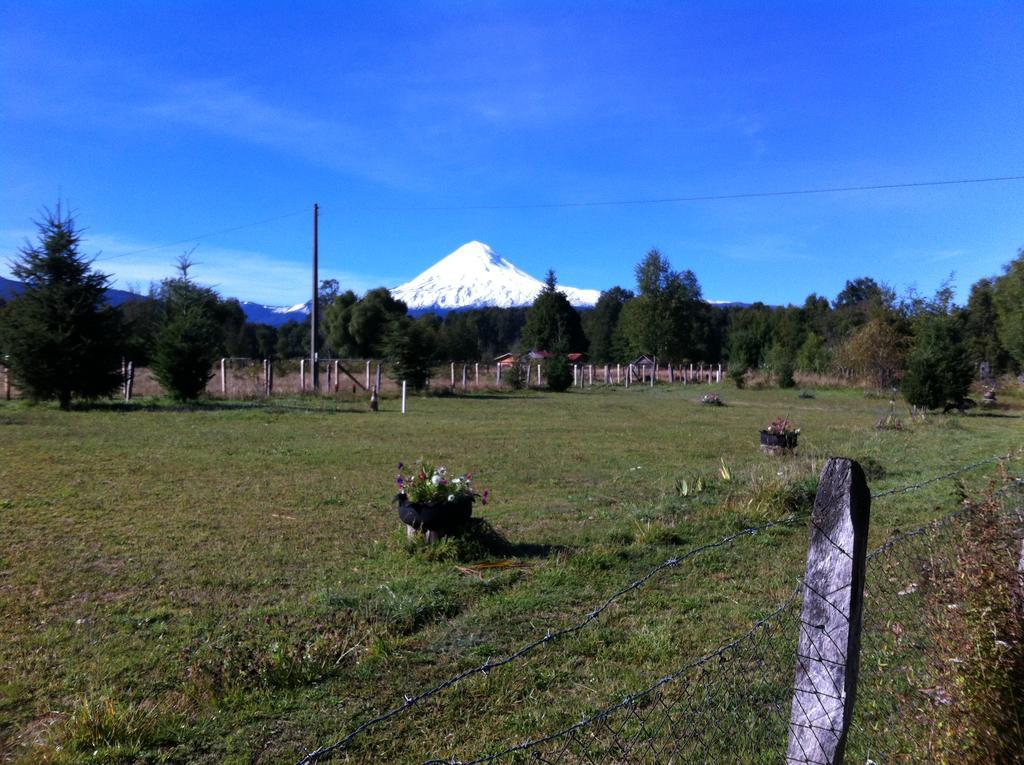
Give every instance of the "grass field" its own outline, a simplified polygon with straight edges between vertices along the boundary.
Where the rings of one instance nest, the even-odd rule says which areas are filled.
[[[503,655],[547,630],[576,622],[609,595],[670,556],[748,526],[806,510],[825,456],[843,454],[863,461],[875,491],[909,483],[1024,446],[1024,401],[1011,398],[1000,410],[908,421],[902,431],[875,429],[889,402],[854,391],[821,390],[807,400],[790,391],[720,389],[727,407],[701,406],[699,388],[665,388],[413,398],[404,418],[390,399],[375,416],[359,404],[297,397],[270,405],[214,402],[181,411],[165,404],[101,405],[72,412],[0,401],[0,625],[0,748],[5,762],[289,762],[452,673]],[[786,597],[803,568],[807,526],[793,523],[702,554],[616,604],[596,623],[512,666],[475,679],[361,737],[338,762],[406,762],[474,755],[571,723],[742,632]],[[391,504],[396,463],[422,457],[474,475],[493,501],[478,511],[506,541],[502,544],[409,545]],[[956,507],[956,483],[949,481],[876,503],[871,536],[879,541]],[[784,414],[802,429],[799,457],[769,458],[757,449],[758,430]],[[527,565],[480,579],[460,573],[455,565],[511,557]],[[969,486],[983,486],[992,467],[963,477]]]

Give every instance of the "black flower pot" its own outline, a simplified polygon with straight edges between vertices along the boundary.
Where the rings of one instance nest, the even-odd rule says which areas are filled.
[[[760,433],[760,442],[761,446],[772,450],[793,449],[797,448],[798,432],[772,433],[763,429]]]
[[[466,527],[472,515],[473,498],[469,497],[461,498],[451,502],[410,502],[406,494],[397,494],[395,500],[399,517],[403,523],[415,531],[436,533],[442,535],[457,533]]]

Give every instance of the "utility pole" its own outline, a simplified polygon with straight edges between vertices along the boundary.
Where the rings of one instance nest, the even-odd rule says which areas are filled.
[[[319,300],[318,295],[319,286],[318,277],[318,203],[313,204],[313,256],[312,279],[311,325],[310,348],[311,390],[315,393],[318,389],[318,370],[317,357],[318,335],[318,304]]]

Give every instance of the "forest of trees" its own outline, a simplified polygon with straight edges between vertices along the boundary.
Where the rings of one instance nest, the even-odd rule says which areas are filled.
[[[690,270],[677,271],[660,251],[651,249],[634,267],[635,285],[606,289],[593,309],[578,311],[558,288],[555,272],[549,271],[544,288],[530,307],[477,309],[415,317],[383,287],[359,296],[330,279],[322,283],[320,358],[383,358],[409,373],[443,361],[488,361],[503,353],[542,349],[556,354],[585,353],[594,363],[616,363],[647,353],[665,362],[724,362],[739,383],[748,370],[763,369],[781,386],[793,385],[795,373],[829,374],[883,388],[904,384],[922,403],[957,398],[957,392],[933,382],[935,368],[960,391],[984,362],[994,375],[1024,370],[1024,249],[1000,273],[973,284],[965,305],[954,304],[952,283],[946,283],[931,297],[909,292],[902,295],[869,277],[851,279],[833,300],[811,293],[800,306],[714,307],[705,301],[696,275]],[[29,396],[58,399],[65,406],[72,397],[96,397],[117,384],[116,367],[124,357],[154,369],[161,381],[181,398],[194,398],[204,388],[213,360],[221,356],[286,359],[309,355],[309,322],[292,322],[279,327],[249,323],[238,300],[225,299],[190,279],[188,257],[180,258],[177,275],[151,287],[149,295],[111,309],[102,298],[110,277],[91,270],[90,261],[78,252],[79,237],[73,221],[58,208],[38,224],[39,243],[23,248],[13,271],[26,285],[25,292],[0,307],[0,352]]]

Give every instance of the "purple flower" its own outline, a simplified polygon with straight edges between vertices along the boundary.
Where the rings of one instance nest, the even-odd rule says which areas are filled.
[[[401,460],[398,464],[398,470],[401,471],[404,467],[404,462],[401,462]]]
[[[482,503],[483,505],[487,505],[489,496],[489,490],[485,489],[483,492],[482,497]]]
[[[404,479],[402,475],[398,475],[396,479],[396,483],[399,488],[403,488],[404,490]]]

